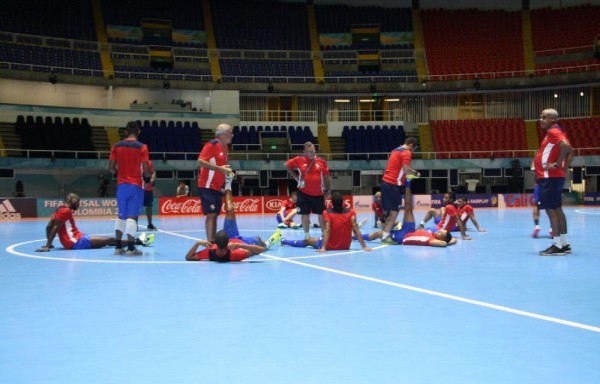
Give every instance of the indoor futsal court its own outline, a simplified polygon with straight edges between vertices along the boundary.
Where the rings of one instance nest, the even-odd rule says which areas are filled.
[[[81,251],[63,251],[56,238],[51,253],[33,252],[44,244],[46,220],[1,223],[0,290],[2,309],[0,319],[0,383],[379,383],[545,383],[600,383],[600,259],[594,234],[600,226],[600,208],[572,207],[566,209],[572,255],[545,258],[537,255],[551,243],[549,237],[531,238],[533,223],[530,209],[476,209],[476,216],[485,233],[469,231],[473,239],[448,248],[370,245],[376,249],[368,254],[354,241],[351,251],[320,254],[309,248],[277,247],[241,263],[186,262],[183,257],[196,238],[204,238],[204,217],[155,218],[156,243],[143,249],[145,256],[132,258],[114,256],[112,248]],[[242,235],[255,234],[267,239],[276,228],[273,216],[237,216]],[[111,219],[78,219],[78,227],[86,233],[112,235],[115,224]],[[286,238],[302,238],[302,231],[283,230]],[[370,219],[363,232],[373,231],[372,213],[358,216]],[[547,233],[548,218],[542,213],[542,233]],[[417,222],[425,212],[416,211]],[[140,230],[146,220],[140,217]]]

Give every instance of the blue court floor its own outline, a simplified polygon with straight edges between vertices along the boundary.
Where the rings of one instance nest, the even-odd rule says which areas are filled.
[[[566,208],[573,254],[563,257],[541,257],[536,254],[550,244],[550,238],[532,239],[531,209],[478,209],[475,214],[486,233],[470,232],[473,239],[445,249],[411,246],[383,246],[373,242],[374,252],[366,253],[355,243],[350,251],[319,254],[310,248],[278,247],[241,263],[184,262],[184,254],[198,236],[204,238],[204,217],[155,218],[156,242],[139,258],[114,257],[112,248],[69,252],[58,248],[42,255],[33,251],[44,243],[46,221],[0,222],[0,383],[251,383],[358,383],[362,384],[405,383],[529,383],[600,383],[600,256],[595,238],[600,222],[600,208]],[[257,234],[266,239],[275,229],[274,217],[238,216],[238,222],[243,235]],[[113,234],[114,221],[103,219],[78,219],[78,227],[89,234]],[[301,238],[301,231],[285,230],[286,238]],[[372,230],[372,214],[360,214],[370,220],[362,231]],[[548,218],[542,213],[542,233],[547,233]],[[140,217],[140,230],[147,221]]]

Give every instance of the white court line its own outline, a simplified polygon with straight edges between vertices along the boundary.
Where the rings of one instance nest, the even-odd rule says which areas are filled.
[[[597,215],[600,215],[600,212],[588,212],[582,209],[577,209],[573,212],[585,214]]]
[[[352,251],[318,255],[284,258],[264,253],[259,254],[268,259],[247,259],[253,261],[280,261],[350,277],[421,293],[461,302],[528,317],[594,332],[600,333],[600,327],[593,326],[521,310],[511,308],[494,304],[421,288],[371,277],[306,263],[301,261],[296,261],[299,259],[318,258],[335,256],[363,252],[362,250]],[[40,259],[77,262],[104,263],[116,263],[131,264],[135,263],[148,264],[211,264],[209,263],[198,263],[186,261],[159,261],[109,260],[83,259],[66,258],[32,255],[16,251],[15,248],[19,246],[35,242],[42,242],[46,239],[40,239],[11,245],[6,248],[6,252],[19,256],[36,259]],[[161,230],[160,232],[194,240],[195,238],[188,236]],[[370,253],[364,252],[366,256]]]
[[[412,291],[470,304],[510,313],[546,321],[599,333],[600,333],[600,327],[593,326],[539,314],[498,305],[444,293],[429,290],[412,286],[366,276],[334,269],[310,264],[299,261],[265,254],[264,256],[277,260],[302,266],[315,269],[372,282]]]

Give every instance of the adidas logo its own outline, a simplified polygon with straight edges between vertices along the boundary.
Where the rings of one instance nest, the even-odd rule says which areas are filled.
[[[18,212],[16,210],[10,201],[11,200],[5,200],[0,203],[0,219],[20,219],[22,215]]]

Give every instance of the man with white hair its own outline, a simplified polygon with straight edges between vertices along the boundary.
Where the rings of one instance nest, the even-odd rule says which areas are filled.
[[[553,244],[548,248],[540,252],[540,256],[559,256],[572,251],[567,239],[567,220],[562,208],[562,192],[567,170],[571,163],[573,156],[573,150],[562,128],[557,124],[558,118],[558,112],[554,109],[544,109],[540,117],[540,127],[546,131],[546,135],[533,161],[537,183],[539,187],[539,196],[538,203],[539,209],[545,209],[550,220],[553,236]]]
[[[197,164],[200,168],[198,176],[198,190],[201,201],[203,211],[206,218],[205,226],[207,241],[212,242],[215,240],[217,224],[217,218],[220,213],[223,200],[223,189],[226,183],[230,184],[234,175],[228,163],[228,152],[227,145],[232,142],[233,134],[232,127],[228,124],[223,123],[218,125],[216,129],[215,138],[206,143],[198,157]]]

